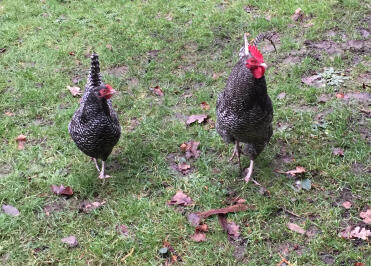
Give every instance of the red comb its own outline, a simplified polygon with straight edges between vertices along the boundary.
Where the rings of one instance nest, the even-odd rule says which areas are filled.
[[[105,84],[105,86],[107,89],[112,90],[113,89],[109,84]]]
[[[249,45],[248,48],[251,55],[252,56],[258,60],[259,61],[265,62],[264,61],[264,60],[263,56],[256,46]]]

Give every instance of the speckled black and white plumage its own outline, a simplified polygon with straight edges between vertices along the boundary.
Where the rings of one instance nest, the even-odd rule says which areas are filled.
[[[91,58],[91,68],[83,96],[79,107],[74,114],[68,128],[69,133],[79,149],[92,158],[106,160],[110,154],[113,148],[117,143],[121,134],[121,129],[116,112],[115,111],[112,106],[111,100],[100,96],[98,91],[105,88],[101,78],[99,66],[98,56],[94,53]]]
[[[233,69],[227,81],[226,87],[218,96],[216,107],[217,120],[216,127],[217,131],[221,136],[225,142],[229,143],[238,141],[246,144],[243,152],[248,154],[251,160],[254,160],[262,151],[272,136],[272,127],[273,109],[271,101],[267,93],[266,81],[264,76],[259,79],[254,78],[251,72],[246,66],[247,56],[242,56]]]

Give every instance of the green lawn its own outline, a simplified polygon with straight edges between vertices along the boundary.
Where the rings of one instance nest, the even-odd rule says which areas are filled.
[[[0,7],[0,203],[16,207],[21,213],[15,218],[0,211],[0,263],[12,265],[43,264],[119,264],[123,257],[128,265],[160,265],[169,259],[159,257],[158,251],[167,240],[182,259],[175,264],[194,265],[277,265],[283,255],[292,265],[353,265],[356,261],[371,265],[370,241],[358,239],[343,239],[337,234],[349,225],[369,228],[358,215],[371,206],[370,171],[370,31],[371,9],[368,1],[354,0],[217,1],[213,0],[140,1],[2,0]],[[248,32],[253,36],[268,30],[276,30],[278,54],[274,53],[268,41],[260,44],[266,62],[270,67],[265,74],[274,108],[274,133],[270,144],[256,161],[254,178],[271,193],[269,197],[251,182],[246,184],[241,177],[236,161],[228,162],[233,146],[224,144],[213,126],[216,99],[238,57],[238,52],[243,43],[243,33]],[[67,126],[80,101],[67,91],[67,86],[85,86],[92,51],[99,53],[104,80],[121,93],[112,99],[123,129],[122,137],[107,162],[107,171],[112,177],[102,185],[91,159],[79,151],[68,134]],[[228,215],[228,220],[240,225],[241,238],[237,241],[230,241],[214,215],[205,221],[208,225],[207,241],[198,243],[191,240],[194,230],[185,217],[189,213],[227,206],[226,199],[232,196],[240,196],[256,209]],[[306,172],[297,179],[312,181],[311,190],[294,190],[297,178],[279,173],[294,169],[297,165],[305,167]],[[179,145],[192,139],[200,142],[200,157],[185,161]],[[174,207],[166,204],[178,190],[182,190],[193,199],[194,206]],[[67,199],[52,193],[50,187],[53,183],[72,187],[74,195]],[[207,114],[211,118],[207,124],[186,126],[185,121],[190,114]],[[79,211],[80,204],[86,200],[104,202],[103,206],[88,213]],[[302,83],[302,78],[322,73],[323,86],[311,86]],[[74,234],[80,243],[77,248],[68,248],[60,239]],[[171,167],[182,162],[191,164],[191,172],[184,176]],[[287,229],[289,222],[297,224],[311,233],[308,237]],[[18,150],[15,140],[20,133],[27,137],[24,150]],[[303,21],[293,21],[291,17],[299,6],[304,13]],[[157,96],[149,89],[159,85],[166,96]],[[117,232],[117,225],[127,225],[128,232],[125,236]],[[333,155],[333,148],[342,148],[345,156]],[[210,110],[203,110],[200,105],[204,101],[210,105]],[[353,203],[349,210],[341,205],[346,201]],[[243,157],[243,166],[248,167],[248,158]]]

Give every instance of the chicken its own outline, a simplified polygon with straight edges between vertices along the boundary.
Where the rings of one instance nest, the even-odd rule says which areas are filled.
[[[97,54],[91,55],[91,67],[84,93],[79,107],[74,114],[69,124],[68,129],[70,135],[80,150],[92,158],[99,173],[99,179],[109,178],[105,173],[105,162],[111,153],[113,148],[117,143],[121,134],[121,129],[117,115],[113,107],[110,99],[116,92],[111,86],[102,82],[99,65],[99,59]],[[97,159],[102,159],[102,165],[100,169]]]
[[[234,143],[235,145],[233,154],[230,160],[232,160],[236,154],[241,171],[240,154],[240,142],[245,144],[243,153],[250,157],[250,166],[244,180],[248,183],[252,174],[255,160],[262,151],[269,141],[273,132],[272,127],[273,109],[271,100],[268,95],[266,83],[264,75],[267,68],[262,55],[256,46],[256,41],[252,45],[248,45],[247,36],[245,33],[245,47],[240,50],[240,58],[234,67],[227,81],[225,89],[218,96],[216,107],[216,112],[217,118],[216,127],[217,131],[226,143]],[[263,39],[260,34],[259,39]]]

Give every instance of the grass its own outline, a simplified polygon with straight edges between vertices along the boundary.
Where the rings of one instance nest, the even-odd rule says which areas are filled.
[[[0,53],[0,114],[0,203],[16,206],[22,214],[15,218],[0,212],[0,258],[3,264],[117,264],[134,247],[134,253],[125,259],[128,264],[155,265],[166,262],[157,254],[164,240],[168,240],[187,265],[230,265],[240,263],[251,265],[275,265],[281,260],[279,252],[295,265],[321,265],[327,263],[338,265],[351,265],[356,262],[370,263],[369,242],[345,240],[336,235],[348,224],[360,224],[359,212],[370,205],[369,144],[370,119],[359,110],[366,107],[359,102],[338,100],[334,92],[365,92],[357,78],[369,69],[369,54],[345,49],[338,57],[321,50],[319,61],[306,53],[294,64],[281,63],[291,53],[305,50],[304,40],[318,41],[329,38],[342,44],[341,32],[351,39],[361,39],[358,28],[367,28],[370,10],[362,0],[324,1],[180,1],[67,1],[59,0],[35,1],[5,0],[0,2],[0,47],[7,51]],[[256,162],[255,178],[272,193],[270,198],[260,194],[258,188],[251,183],[247,184],[239,177],[238,166],[227,161],[233,148],[224,144],[215,130],[202,125],[186,126],[182,118],[191,114],[206,113],[215,121],[215,101],[236,61],[244,32],[257,33],[274,29],[279,33],[281,41],[278,54],[266,53],[265,60],[272,67],[265,73],[274,106],[274,133],[271,142]],[[68,135],[67,125],[78,105],[78,99],[72,97],[66,88],[76,76],[83,79],[75,85],[84,88],[90,60],[84,55],[94,50],[100,55],[104,80],[122,93],[113,99],[123,130],[122,137],[107,162],[110,180],[102,185],[89,158],[79,151]],[[194,231],[183,214],[168,206],[167,201],[180,189],[187,193],[196,204],[183,210],[187,213],[225,206],[226,194],[233,192],[257,207],[253,210],[229,215],[228,219],[239,224],[246,248],[241,259],[234,254],[239,244],[229,242],[215,217],[207,219],[210,230],[204,243],[194,243],[190,238]],[[193,172],[183,177],[170,168],[169,154],[178,153],[180,144],[191,139],[200,141],[201,156],[192,163]],[[345,86],[314,88],[301,84],[301,78],[331,66],[350,77]],[[299,165],[307,169],[306,175],[316,186],[309,191],[295,192],[290,186],[295,184],[295,179],[273,172],[276,168],[287,171]],[[66,201],[51,193],[50,184],[70,185],[76,193]],[[78,212],[78,204],[85,200],[106,201],[105,206],[86,214]],[[305,237],[287,229],[287,222],[294,222],[307,229],[316,229],[315,237]],[[303,22],[292,22],[291,16],[298,7],[313,17]],[[59,239],[74,234],[80,243],[76,249],[67,248]],[[26,149],[18,151],[14,140],[20,133],[27,136]],[[62,204],[64,210],[46,215],[44,206]],[[129,237],[121,236],[115,231],[118,224],[128,225]],[[156,96],[148,89],[158,85],[166,92],[163,98]],[[326,93],[333,96],[325,104],[318,104],[317,97]],[[344,148],[344,158],[332,155],[333,147]],[[124,66],[126,70],[123,76],[112,75],[112,69]],[[345,210],[341,205],[347,199],[353,203],[351,210]],[[201,110],[200,105],[204,100],[211,105],[210,111]],[[296,160],[284,164],[282,158],[286,153]],[[321,121],[315,118],[318,113],[328,111]],[[331,37],[325,35],[332,28],[338,35]],[[134,130],[129,129],[135,119],[140,123]],[[283,209],[296,213],[301,217],[290,216]],[[281,92],[287,93],[284,99],[276,99]],[[157,57],[150,54],[152,50],[159,50]],[[247,6],[252,7],[250,14],[243,9]],[[213,73],[220,73],[220,77],[213,80]],[[310,27],[303,27],[308,21],[314,24]],[[249,165],[245,157],[242,165]],[[270,22],[264,18],[271,14]]]

